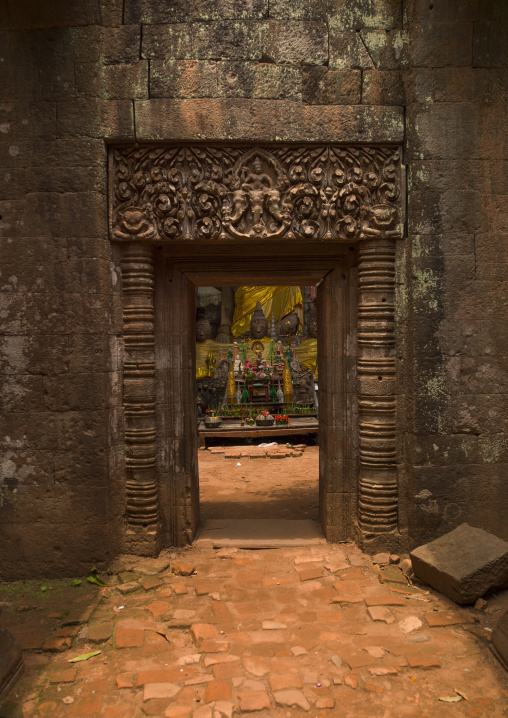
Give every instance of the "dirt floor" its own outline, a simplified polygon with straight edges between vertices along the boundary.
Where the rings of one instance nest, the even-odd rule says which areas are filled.
[[[201,546],[165,551],[156,559],[122,556],[100,577],[108,586],[100,587],[84,577],[0,585],[0,622],[18,638],[24,650],[25,674],[0,706],[0,718],[98,718],[142,718],[147,715],[168,718],[231,718],[249,714],[258,718],[374,718],[469,718],[508,717],[508,675],[489,649],[492,632],[503,609],[508,608],[508,590],[489,594],[482,610],[463,608],[406,575],[410,569],[395,556],[387,566],[360,551],[353,543],[333,545],[324,542],[313,546],[255,550]],[[199,452],[203,518],[317,518],[318,447],[270,449],[228,446]]]
[[[202,519],[249,518],[318,519],[319,502],[318,491],[319,465],[319,447],[300,445],[302,449],[286,451],[286,444],[281,444],[276,448],[264,451],[255,445],[215,447],[199,452],[200,502]],[[286,453],[290,455],[279,458]]]

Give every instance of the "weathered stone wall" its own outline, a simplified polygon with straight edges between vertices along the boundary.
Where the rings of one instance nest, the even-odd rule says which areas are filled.
[[[122,325],[119,273],[107,234],[107,144],[112,141],[193,140],[404,142],[408,172],[408,235],[398,248],[399,434],[401,525],[412,546],[465,520],[507,537],[503,511],[507,505],[506,385],[508,336],[505,323],[507,210],[507,13],[505,0],[173,0],[60,0],[41,3],[7,0],[0,21],[0,248],[0,368],[4,381],[1,397],[0,570],[6,576],[77,574],[117,552],[124,505],[120,358]]]
[[[508,3],[499,2],[417,2],[413,0],[407,7],[408,69],[405,73],[406,101],[406,160],[408,167],[408,237],[399,297],[399,315],[402,321],[399,353],[404,359],[408,435],[400,435],[401,454],[406,462],[407,491],[409,528],[412,546],[446,532],[464,520],[508,539],[508,446],[507,442],[508,336],[507,317],[508,183]]]
[[[77,575],[113,556],[118,549],[115,515],[124,513],[123,497],[114,491],[121,466],[123,433],[119,428],[121,305],[118,280],[107,232],[106,139],[134,139],[132,93],[114,80],[110,92],[102,89],[103,77],[134,67],[139,56],[140,27],[121,27],[121,8],[89,2],[6,3],[2,5],[0,44],[0,189],[0,334],[0,369],[3,381],[1,397],[0,570],[4,576]]]

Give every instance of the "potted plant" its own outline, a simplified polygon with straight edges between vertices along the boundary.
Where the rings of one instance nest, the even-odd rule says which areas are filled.
[[[273,426],[274,421],[274,417],[266,410],[262,410],[256,417],[255,421],[257,426]]]
[[[216,415],[216,409],[205,409],[206,416],[204,421],[206,428],[213,428],[217,427],[221,425],[222,421],[220,417]]]

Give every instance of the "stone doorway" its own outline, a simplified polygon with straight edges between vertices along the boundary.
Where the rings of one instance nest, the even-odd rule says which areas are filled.
[[[192,542],[199,522],[196,413],[194,383],[194,287],[243,284],[319,284],[318,297],[320,400],[320,519],[327,540],[334,542],[355,538],[372,549],[398,544],[398,502],[395,430],[396,400],[394,295],[395,283],[395,240],[401,236],[400,155],[396,148],[286,147],[177,147],[117,148],[111,152],[111,234],[121,253],[124,323],[123,407],[125,418],[125,552],[153,555],[162,547]]]
[[[333,541],[344,540],[351,532],[348,519],[351,513],[350,492],[347,487],[347,457],[353,450],[347,443],[340,427],[344,427],[346,436],[355,433],[346,429],[352,420],[352,412],[347,411],[347,387],[354,385],[354,377],[348,376],[345,358],[346,337],[354,316],[346,316],[348,309],[356,304],[348,295],[351,291],[351,272],[347,264],[352,262],[346,253],[341,256],[335,247],[328,249],[334,253],[309,262],[309,246],[302,246],[297,253],[272,253],[261,256],[254,245],[247,254],[245,244],[241,256],[235,256],[230,250],[220,259],[209,255],[207,249],[199,259],[194,248],[193,256],[175,257],[173,251],[160,250],[161,258],[156,258],[155,314],[163,319],[162,306],[178,306],[178,311],[167,314],[164,327],[155,322],[156,365],[156,387],[166,385],[166,392],[174,396],[178,384],[183,392],[180,401],[166,406],[166,418],[169,427],[177,427],[178,435],[167,435],[172,455],[168,456],[168,477],[173,466],[173,478],[167,481],[168,494],[161,504],[185,507],[174,514],[163,543],[181,545],[192,540],[199,523],[199,490],[198,479],[195,395],[194,338],[194,294],[196,286],[217,286],[255,284],[320,284],[318,291],[318,323],[325,327],[318,335],[320,387],[320,441],[327,453],[320,449],[320,518],[326,537]],[[168,366],[157,366],[157,347],[160,342],[169,346]],[[337,330],[327,337],[324,316]],[[179,405],[185,407],[186,417],[179,416]],[[161,451],[159,458],[161,464],[165,458]]]

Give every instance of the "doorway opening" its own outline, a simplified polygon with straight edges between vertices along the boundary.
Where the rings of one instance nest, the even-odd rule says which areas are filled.
[[[154,259],[155,279],[155,400],[158,429],[157,442],[157,474],[161,477],[159,497],[160,534],[162,545],[183,545],[194,540],[201,521],[199,473],[199,447],[196,373],[196,287],[318,287],[315,301],[318,327],[317,346],[319,382],[319,415],[313,419],[319,431],[319,446],[314,451],[319,454],[319,524],[327,541],[348,540],[354,531],[355,505],[357,498],[357,466],[354,460],[357,430],[349,428],[354,420],[356,361],[346,359],[347,345],[354,353],[357,298],[355,253],[332,244],[310,245],[303,243],[261,245],[246,243],[239,247],[218,244],[212,248],[176,244],[156,250]],[[221,460],[233,469],[242,460]]]
[[[248,286],[198,287],[196,291],[196,389],[198,410],[200,514],[202,524],[224,519],[247,520],[319,521],[319,496],[318,383],[316,286]]]

